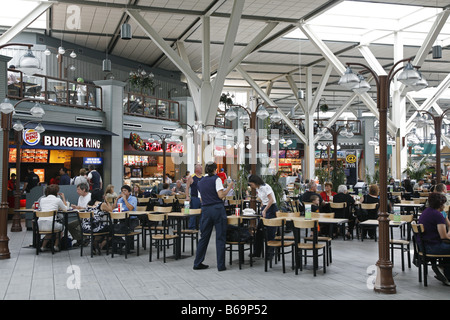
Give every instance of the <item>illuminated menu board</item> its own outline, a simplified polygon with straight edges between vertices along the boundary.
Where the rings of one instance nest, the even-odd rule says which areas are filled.
[[[48,161],[48,150],[40,149],[22,149],[21,152],[21,162],[24,163],[47,163]],[[9,162],[11,163],[15,163],[17,155],[16,150],[15,148],[10,148],[9,151]]]

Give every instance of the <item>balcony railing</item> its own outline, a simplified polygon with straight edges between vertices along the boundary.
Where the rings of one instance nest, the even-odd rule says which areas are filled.
[[[136,116],[141,116],[149,118],[154,118],[164,120],[180,122],[180,116],[181,112],[179,102],[154,97],[132,92],[128,92],[126,95],[126,99],[123,106],[124,108],[124,114]]]
[[[349,130],[353,132],[354,135],[362,135],[361,126],[361,120],[338,120],[335,122],[337,127],[348,126]],[[280,133],[284,135],[293,134],[292,130],[288,126],[282,122],[278,124],[272,124],[270,128],[280,130]],[[305,133],[305,127],[303,119],[291,119],[291,120],[299,130],[303,133]],[[319,127],[317,126],[317,122],[324,126],[328,121],[330,119],[315,119],[314,134],[317,134]]]
[[[8,69],[8,97],[14,99],[20,99],[32,97],[36,99],[40,99],[45,103],[55,105],[67,106],[77,108],[88,109],[103,110],[102,95],[102,88],[92,84],[76,82],[38,74],[31,76],[25,76],[21,71],[13,69]]]

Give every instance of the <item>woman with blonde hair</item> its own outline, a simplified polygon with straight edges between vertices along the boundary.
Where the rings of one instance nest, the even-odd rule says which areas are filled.
[[[105,201],[110,205],[112,205],[113,204],[115,200],[118,196],[116,192],[114,192],[114,186],[111,184],[109,184],[106,189],[105,192]]]

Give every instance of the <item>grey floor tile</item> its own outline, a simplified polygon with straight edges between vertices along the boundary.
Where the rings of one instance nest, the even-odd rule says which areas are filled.
[[[449,289],[434,278],[431,268],[429,268],[428,289],[418,282],[417,267],[408,268],[403,272],[400,267],[400,255],[395,255],[394,280],[397,286],[397,294],[393,295],[378,294],[367,286],[368,274],[367,269],[374,265],[378,259],[378,242],[353,240],[347,242],[340,239],[333,241],[333,262],[327,269],[326,275],[320,269],[315,278],[308,268],[297,275],[290,268],[290,256],[286,257],[287,269],[284,275],[280,264],[275,265],[265,273],[263,259],[255,259],[253,267],[246,263],[240,271],[236,259],[230,267],[227,256],[227,272],[217,272],[216,265],[214,235],[209,245],[205,263],[210,265],[209,269],[196,271],[192,269],[194,257],[177,260],[168,259],[166,264],[154,254],[152,262],[148,262],[148,251],[141,250],[141,255],[132,254],[126,259],[119,254],[114,257],[104,255],[91,258],[88,249],[81,258],[79,248],[53,254],[46,252],[36,256],[35,251],[27,247],[31,241],[31,231],[25,231],[7,234],[11,239],[10,243],[11,259],[0,261],[0,299],[9,300],[201,300],[319,300],[446,300],[450,298]],[[77,266],[80,271],[80,289],[68,288],[68,281],[72,274],[66,272],[69,266]]]

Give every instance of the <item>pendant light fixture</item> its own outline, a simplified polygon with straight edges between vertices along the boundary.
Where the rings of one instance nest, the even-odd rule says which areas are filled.
[[[441,59],[442,57],[442,46],[440,45],[434,45],[432,48],[432,58],[435,59]]]
[[[103,61],[102,64],[102,68],[103,72],[111,72],[111,60],[108,59],[108,55],[106,53],[106,57]]]
[[[129,40],[132,39],[131,25],[126,22],[122,24],[121,29],[121,39],[125,40]]]
[[[102,68],[103,72],[111,72],[111,62],[108,58],[108,43],[106,40],[105,45],[106,43],[105,49],[106,57],[103,61],[102,64]],[[107,8],[107,5],[106,6]]]

